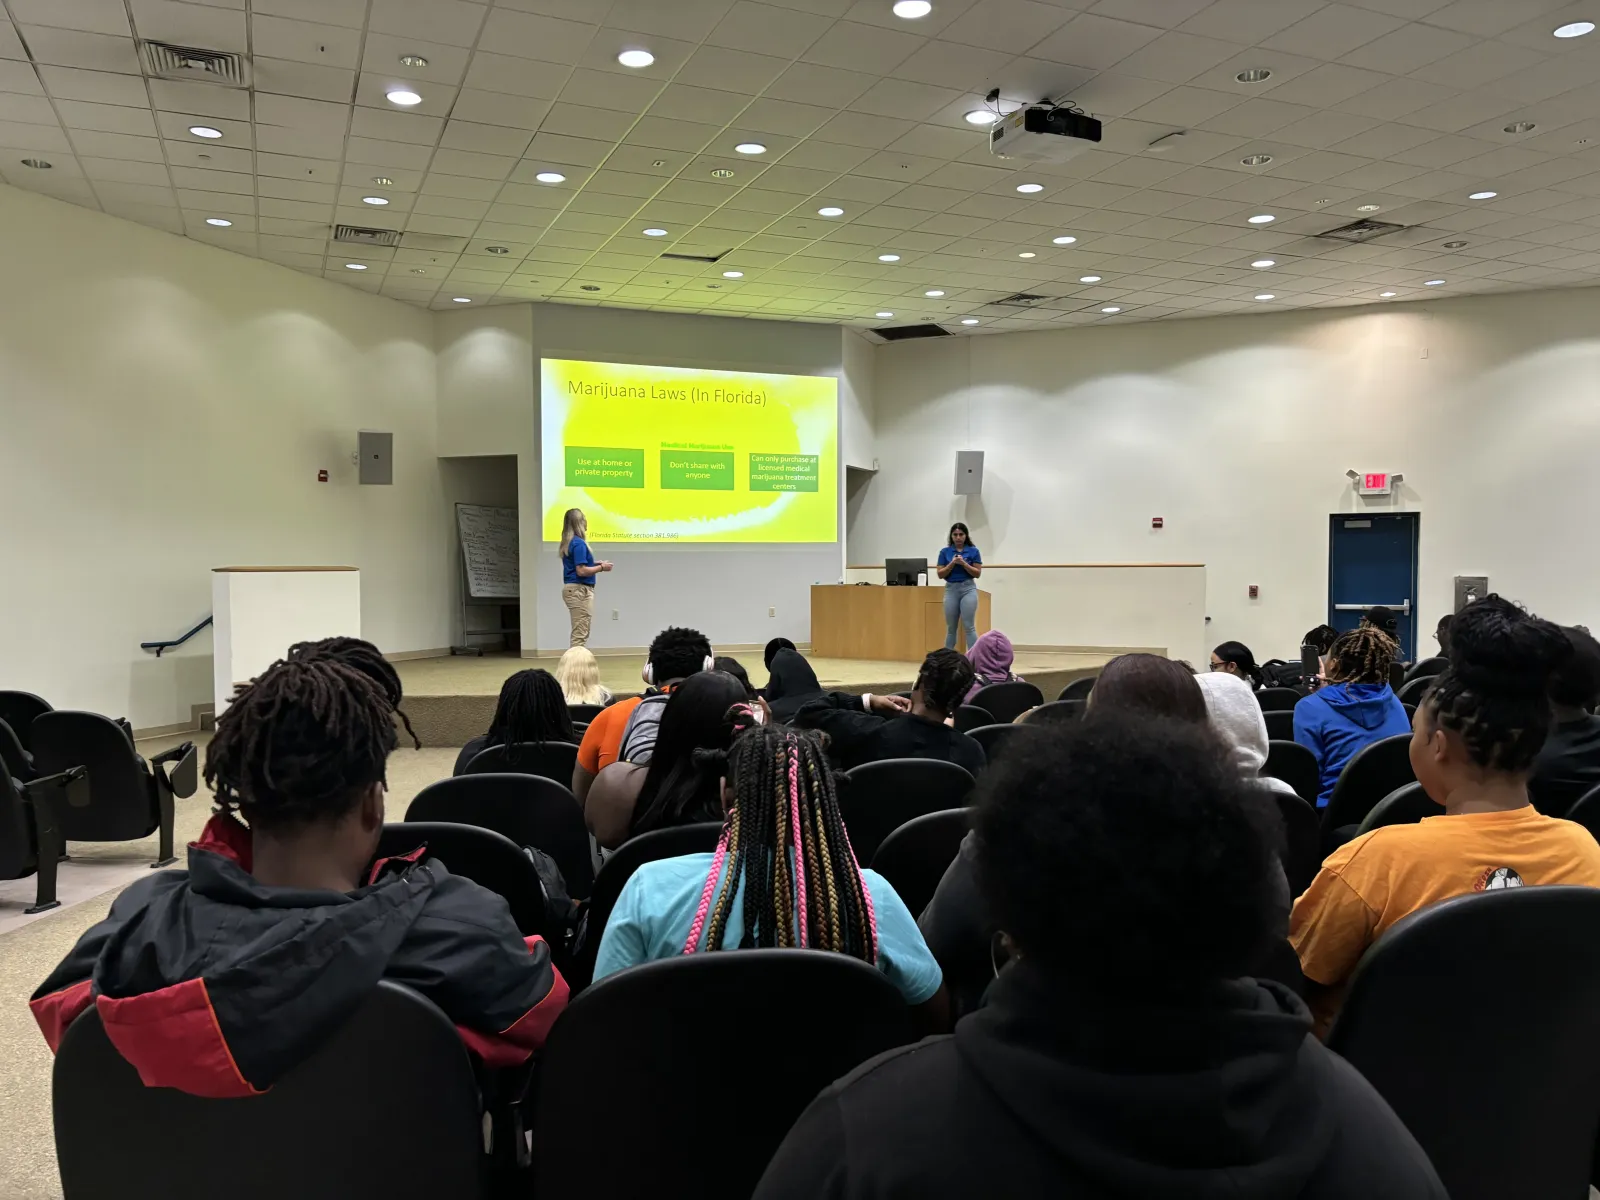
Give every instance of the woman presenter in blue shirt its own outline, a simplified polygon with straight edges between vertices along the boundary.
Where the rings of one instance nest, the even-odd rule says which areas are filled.
[[[979,551],[971,542],[966,525],[957,521],[950,529],[947,546],[940,551],[937,564],[937,575],[946,581],[944,608],[947,630],[946,649],[956,649],[958,621],[965,634],[966,646],[970,649],[977,640],[975,624],[978,602],[977,578],[982,574],[982,559]]]

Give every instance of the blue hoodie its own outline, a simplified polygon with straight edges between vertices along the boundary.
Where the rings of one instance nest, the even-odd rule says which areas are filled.
[[[1320,772],[1320,788],[1317,803],[1319,809],[1326,807],[1338,777],[1349,760],[1364,747],[1382,739],[1411,732],[1411,722],[1388,684],[1341,683],[1329,685],[1298,701],[1294,711],[1294,740],[1314,752]]]

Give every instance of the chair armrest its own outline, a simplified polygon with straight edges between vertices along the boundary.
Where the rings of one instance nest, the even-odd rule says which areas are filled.
[[[163,771],[168,788],[178,797],[185,798],[194,795],[198,785],[198,752],[193,742],[185,742],[180,745],[153,757],[150,761],[151,768],[157,770],[170,766],[170,770]]]
[[[53,816],[55,808],[54,792],[66,793],[67,803],[73,807],[84,808],[89,804],[87,783],[88,771],[86,766],[74,766],[63,771],[35,779],[22,785],[23,793],[36,810]],[[53,828],[55,824],[53,819],[47,823]]]

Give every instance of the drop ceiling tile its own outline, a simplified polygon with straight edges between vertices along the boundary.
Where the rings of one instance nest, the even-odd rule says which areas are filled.
[[[285,199],[321,204],[331,207],[337,197],[338,189],[335,184],[304,179],[285,179],[266,177],[258,181],[257,194],[264,198]]]
[[[474,55],[465,78],[466,88],[538,99],[555,100],[572,72],[572,66],[547,61],[531,62],[527,59],[478,50]]]
[[[551,108],[540,129],[555,134],[614,143],[622,138],[632,126],[634,120],[629,114],[595,109],[558,102]]]
[[[1305,106],[1290,104],[1264,98],[1244,101],[1200,123],[1209,131],[1250,138],[1265,137],[1295,122],[1312,116],[1316,110]]]
[[[821,36],[800,56],[807,62],[848,70],[889,73],[925,44],[925,39],[911,33],[848,21],[839,21]]]
[[[122,105],[144,108],[149,106],[150,99],[142,79],[128,75],[55,66],[40,66],[38,70],[38,78],[56,99]],[[0,79],[9,74],[4,68],[19,67],[33,87],[3,87],[7,91],[27,91],[42,94],[32,68],[22,64],[0,63]]]
[[[1471,47],[1478,40],[1465,34],[1429,24],[1409,23],[1346,54],[1342,60],[1350,65],[1395,75],[1405,75]],[[1453,81],[1439,80],[1445,84]]]
[[[1394,78],[1336,104],[1341,110],[1385,120],[1403,120],[1410,114],[1434,104],[1447,102],[1458,94],[1451,89],[1409,78]]]
[[[1018,54],[1026,52],[1060,29],[1073,15],[1071,11],[1058,5],[1027,0],[979,0],[938,34],[940,38],[956,44]]]
[[[392,174],[397,171],[426,171],[434,150],[431,145],[390,141],[383,139],[353,136],[348,139],[345,157],[348,162],[382,168],[367,174]]]
[[[121,0],[76,0],[72,4],[60,0],[16,0],[10,7],[10,15],[19,25],[34,25],[130,37],[130,29],[125,6]]]
[[[516,165],[517,160],[510,156],[476,153],[454,149],[441,148],[435,151],[432,161],[432,171],[450,175],[459,175],[482,179],[505,180]]]
[[[505,155],[520,158],[530,145],[532,138],[530,131],[490,125],[478,124],[453,118],[447,124],[439,145],[443,147],[489,154]]]
[[[353,111],[349,129],[351,136],[432,146],[437,143],[441,135],[444,123],[442,118],[391,110],[369,108],[357,106]]]
[[[1495,117],[1510,114],[1515,106],[1507,100],[1482,90],[1462,93],[1444,102],[1428,106],[1406,115],[1404,123],[1446,132],[1455,133]]]
[[[1133,119],[1182,129],[1192,125],[1210,124],[1209,128],[1218,129],[1214,119],[1220,115],[1240,106],[1240,98],[1234,94],[1187,86],[1174,88],[1128,115]],[[1232,130],[1218,130],[1222,132],[1236,132]]]
[[[264,125],[257,128],[255,142],[258,149],[269,153],[327,159],[337,161],[345,151],[345,137],[342,130],[316,130]]]
[[[1328,107],[1366,93],[1389,82],[1389,77],[1341,63],[1327,63],[1308,71],[1272,90],[1271,97],[1277,101],[1319,107]]]
[[[8,21],[0,21],[0,59],[28,61],[29,56],[20,39],[15,27]]]
[[[133,38],[34,26],[22,26],[34,62],[135,75],[140,74],[140,66]]]
[[[252,52],[262,56],[350,69],[359,65],[361,35],[359,30],[330,25],[257,14],[251,18]]]
[[[952,89],[897,79],[884,79],[858,98],[851,107],[854,111],[886,117],[905,119],[919,122],[929,119],[938,111],[960,98],[960,93]]]
[[[475,45],[488,9],[486,4],[468,3],[457,0],[373,0],[368,27],[376,32],[415,40],[419,42],[468,47]]]
[[[509,95],[465,87],[459,93],[451,115],[453,119],[531,131],[537,130],[551,107],[551,101]]]
[[[597,26],[586,22],[566,20],[496,7],[490,12],[479,40],[482,45],[493,46],[497,53],[529,59],[573,63],[582,57],[597,33]]]
[[[1183,19],[1179,27],[1182,31],[1245,45],[1252,44],[1309,16],[1323,4],[1325,0],[1216,0]]]
[[[174,0],[128,0],[138,37],[183,46],[202,46],[210,49],[245,54],[250,50],[244,12],[196,3],[179,3]],[[77,0],[60,7],[78,7]]]
[[[1128,56],[1161,36],[1161,29],[1098,15],[1085,13],[1074,17],[1060,30],[1031,49],[1030,54],[1034,57],[1098,71],[1114,67]]]
[[[1304,19],[1264,40],[1261,44],[1265,49],[1276,49],[1330,61],[1341,58],[1358,48],[1400,28],[1405,22],[1400,19],[1358,9],[1346,4],[1333,3],[1320,8]]]
[[[769,98],[807,103],[825,102],[846,107],[877,81],[877,76],[867,72],[848,71],[812,63],[798,62],[789,66],[765,88],[764,95]]]
[[[55,106],[62,120],[69,129],[80,129],[140,136],[155,136],[157,131],[155,121],[148,109],[78,101],[60,100]],[[9,97],[14,100],[28,99],[24,97]]]
[[[815,42],[834,23],[830,17],[745,0],[732,5],[704,40],[714,46],[753,53],[788,57]]]
[[[160,141],[152,137],[142,137],[86,131],[74,131],[73,144],[80,154],[95,157],[124,159],[152,163],[165,163]]]
[[[1482,41],[1410,73],[1421,80],[1447,86],[1469,89],[1483,86],[1510,74],[1531,69],[1545,61],[1546,56],[1535,51],[1494,41]]]

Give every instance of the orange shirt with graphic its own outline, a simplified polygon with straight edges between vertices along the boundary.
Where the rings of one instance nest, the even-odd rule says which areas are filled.
[[[1381,827],[1349,843],[1329,856],[1308,890],[1294,903],[1289,936],[1309,981],[1335,988],[1348,980],[1365,950],[1394,923],[1429,904],[1479,891],[1527,885],[1580,885],[1600,887],[1600,846],[1586,828],[1571,822],[1541,815],[1528,805],[1514,810],[1431,817],[1415,824]]]
[[[581,740],[577,761],[580,766],[591,775],[598,775],[601,769],[616,762],[629,716],[642,700],[641,695],[610,704],[592,719]]]

